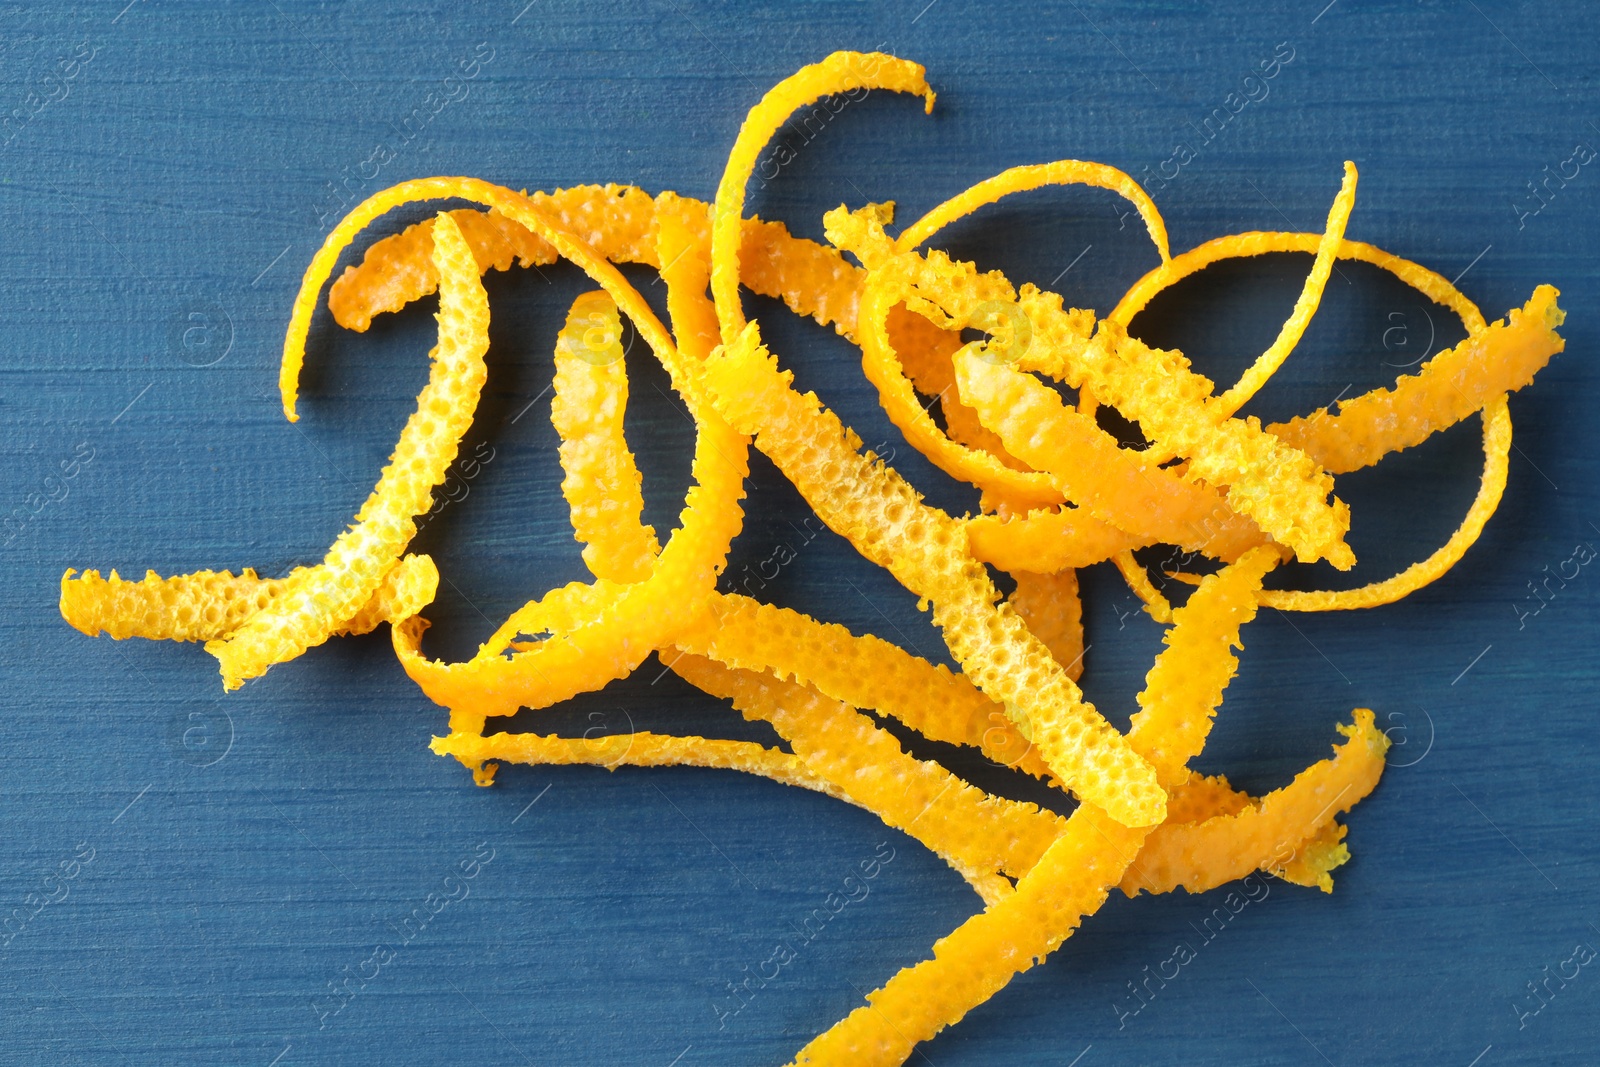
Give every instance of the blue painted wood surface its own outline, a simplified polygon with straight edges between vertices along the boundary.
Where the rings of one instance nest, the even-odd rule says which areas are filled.
[[[1320,227],[1346,158],[1362,168],[1351,234],[1434,267],[1497,317],[1547,281],[1563,290],[1568,348],[1512,405],[1518,440],[1503,508],[1456,572],[1403,604],[1359,615],[1260,618],[1203,766],[1265,791],[1324,754],[1353,706],[1371,706],[1400,742],[1379,790],[1349,817],[1352,859],[1329,896],[1276,883],[1209,939],[1202,931],[1224,894],[1113,901],[1059,952],[918,1053],[932,1064],[1594,1064],[1600,1057],[1600,962],[1540,986],[1583,946],[1600,947],[1595,759],[1600,572],[1582,565],[1539,610],[1530,590],[1600,538],[1596,267],[1600,161],[1529,192],[1600,135],[1592,11],[1579,3],[1106,4],[820,3],[741,9],[681,0],[610,7],[553,0],[457,5],[14,3],[0,12],[0,290],[0,514],[11,516],[3,551],[0,913],[14,917],[0,961],[0,1063],[777,1064],[979,907],[971,891],[920,846],[852,807],[736,775],[693,770],[506,769],[490,791],[426,748],[444,718],[401,674],[382,635],[332,642],[225,699],[211,659],[194,646],[86,639],[56,616],[56,583],[65,567],[282,569],[318,558],[370,486],[424,378],[432,311],[419,306],[351,336],[318,315],[299,425],[282,421],[274,389],[279,342],[299,273],[338,212],[337,184],[365,192],[411,176],[466,173],[530,189],[609,180],[709,197],[743,113],[773,81],[836,48],[884,48],[924,62],[941,97],[934,117],[887,95],[848,106],[818,134],[789,130],[797,158],[753,192],[752,208],[817,238],[825,208],[893,198],[906,219],[1003,166],[1066,157],[1104,160],[1142,177],[1189,147],[1192,157],[1154,192],[1180,249],[1228,231]],[[548,401],[552,336],[581,279],[559,268],[493,277],[492,375],[473,436],[495,457],[418,539],[446,573],[429,648],[459,655],[527,596],[583,574],[560,500]],[[1054,191],[1016,199],[950,231],[947,247],[1103,311],[1155,258],[1107,196]],[[1384,382],[1460,330],[1377,272],[1343,264],[1301,351],[1251,409],[1270,418]],[[804,505],[759,458],[731,575],[787,542],[798,556],[761,595],[941,657],[940,642],[909,596],[830,534],[794,545]],[[1339,485],[1355,509],[1359,575],[1383,575],[1431,550],[1472,496],[1479,447],[1467,425]],[[1271,338],[1310,260],[1287,255],[1209,274],[1163,300],[1141,327],[1225,381]],[[941,505],[976,506],[899,441],[839,339],[758,301],[767,335],[790,366]],[[653,728],[764,737],[651,662],[632,679],[536,719],[565,730]],[[1088,572],[1088,695],[1123,723],[1160,636],[1104,568]],[[687,476],[688,431],[657,370],[630,358],[650,520],[669,528]],[[855,903],[742,1006],[727,992],[884,841],[894,857]],[[1182,940],[1198,955],[1145,1003],[1129,994]],[[988,787],[1036,797],[1000,771],[954,761]],[[1204,124],[1233,92],[1251,98],[1220,130]],[[1245,76],[1284,48],[1294,56],[1265,83]],[[426,922],[405,921],[433,895],[456,898]]]

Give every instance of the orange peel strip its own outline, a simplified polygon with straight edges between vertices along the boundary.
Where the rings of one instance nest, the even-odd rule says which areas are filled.
[[[1012,893],[934,944],[932,958],[900,971],[847,1017],[803,1048],[793,1063],[834,1067],[885,1067],[905,1062],[916,1045],[956,1022],[1060,945],[1085,917],[1096,911],[1133,861],[1150,830],[1126,827],[1087,803],[1069,817],[1066,828]],[[1168,786],[1188,777],[1187,760],[1199,753],[1220,695],[1237,664],[1228,648],[1237,640],[1237,629],[1255,610],[1254,596],[1266,571],[1278,561],[1272,550],[1262,547],[1210,577],[1179,612],[1162,653],[1150,674],[1129,738],[1150,759]]]
[[[230,638],[211,640],[205,648],[218,659],[226,688],[231,689],[327,639],[341,621],[350,617],[366,602],[415,534],[415,518],[430,509],[432,489],[443,482],[471,420],[487,373],[484,358],[488,345],[489,305],[470,253],[454,222],[442,216],[435,222],[434,263],[443,278],[437,344],[428,381],[375,488],[356,516],[354,525],[338,537],[323,561],[277,601],[250,618]]]
[[[728,157],[717,191],[712,218],[712,270],[710,283],[724,344],[732,344],[746,325],[739,297],[743,202],[747,185],[761,151],[789,115],[825,95],[865,89],[881,89],[922,95],[929,114],[936,100],[922,66],[882,53],[862,53],[838,51],[778,82],[747,115]]]
[[[574,302],[556,345],[551,420],[561,438],[562,491],[568,502],[575,538],[584,544],[583,559],[595,576],[623,583],[642,580],[649,575],[660,550],[653,529],[640,523],[643,506],[642,479],[631,452],[610,445],[620,437],[628,390],[621,342],[622,326],[615,302],[603,290],[581,295]]]
[[[1080,508],[1039,509],[1018,516],[980,515],[964,519],[970,550],[976,559],[1012,573],[1023,571],[1052,573],[1063,568],[1082,568],[1113,558],[1118,552],[1144,546],[1148,541],[1096,519]]]
[[[1189,457],[1188,477],[1225,488],[1228,506],[1251,520],[1305,563],[1324,558],[1341,570],[1354,565],[1354,556],[1343,539],[1349,527],[1349,507],[1336,497],[1329,501],[1334,481],[1310,456],[1262,430],[1255,420],[1226,419],[1216,423],[1206,416],[1205,405],[1212,392],[1211,382],[1190,370],[1182,354],[1152,349],[1131,337],[1116,323],[1103,320],[1089,344],[1080,341],[1081,324],[1061,308],[1060,296],[1024,287],[1017,302],[1032,325],[1034,350],[1060,357],[1059,377],[1075,387],[1089,381],[1096,398],[1135,420],[1160,452]]]
[[[1075,683],[1081,677],[1085,652],[1081,602],[1076,571],[1068,567],[1051,575],[1019,570],[1013,574],[1015,589],[1006,601],[1034,634],[1046,647]]]
[[[1112,191],[1132,203],[1138,212],[1163,262],[1171,259],[1167,232],[1159,210],[1137,181],[1118,169],[1102,163],[1073,160],[1060,160],[1010,168],[969,188],[930,211],[900,234],[895,243],[898,251],[909,251],[924,243],[949,224],[1008,195],[1049,185],[1085,185]]]
[[[1564,340],[1553,331],[1566,317],[1555,302],[1559,292],[1549,285],[1539,285],[1522,309],[1512,309],[1506,318],[1477,331],[1462,342],[1433,356],[1415,375],[1402,376],[1392,389],[1380,389],[1340,403],[1337,416],[1324,409],[1268,428],[1271,433],[1317,457],[1334,474],[1371,465],[1390,452],[1408,448],[1479,410],[1494,398],[1527,385],[1552,356],[1564,349]]]
[[[1231,417],[1270,379],[1299,342],[1317,309],[1330,274],[1354,205],[1358,175],[1354,163],[1346,160],[1341,187],[1329,212],[1325,230],[1318,245],[1314,262],[1290,316],[1283,324],[1275,340],[1226,392],[1215,398],[1210,406],[1216,418]]]
[[[1199,823],[1167,824],[1151,832],[1137,864],[1123,879],[1122,890],[1131,897],[1141,890],[1164,892],[1180,886],[1194,893],[1236,879],[1291,853],[1300,841],[1369,794],[1381,776],[1389,739],[1376,728],[1372,711],[1357,708],[1352,726],[1338,726],[1348,741],[1335,747],[1335,756],[1301,772],[1291,784],[1262,798],[1258,804],[1233,815],[1224,815]]]
[[[1144,605],[1147,613],[1156,623],[1164,625],[1172,621],[1172,609],[1170,603],[1151,581],[1147,573],[1134,556],[1130,549],[1116,553],[1111,559],[1130,589]]]
[[[540,765],[598,765],[613,770],[620,766],[688,766],[738,770],[852,802],[844,792],[809,770],[797,756],[753,743],[636,731],[631,733],[575,738],[527,733],[499,732],[482,737],[468,732],[433,738],[430,747],[435,754],[452,756],[470,767],[493,761]]]
[[[363,333],[377,314],[396,311],[436,290],[439,278],[432,262],[432,218],[421,221],[370,246],[359,265],[350,265],[329,289],[328,308],[340,326]],[[654,264],[653,205],[650,195],[634,187],[610,184],[578,186],[549,193],[528,193],[528,200],[564,230],[581,237],[609,261]],[[555,246],[500,211],[463,208],[448,213],[472,249],[479,272],[549,264],[559,258]]]
[[[206,641],[231,635],[249,618],[272,603],[304,576],[308,568],[298,568],[283,578],[262,578],[247,567],[237,576],[227,571],[203,571],[164,578],[149,570],[141,581],[124,580],[113,570],[107,578],[94,571],[66,571],[60,586],[60,610],[64,619],[76,629],[92,637],[103,632],[116,641],[135,637],[155,640]],[[384,621],[399,621],[414,615],[434,599],[439,573],[428,555],[407,555],[388,573],[367,603],[335,632],[341,634],[365,634]]]

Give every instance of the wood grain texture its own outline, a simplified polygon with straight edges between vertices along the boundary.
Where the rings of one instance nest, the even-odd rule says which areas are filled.
[[[417,306],[354,337],[318,315],[298,425],[280,419],[275,387],[279,342],[299,273],[333,220],[337,182],[365,192],[411,176],[467,173],[530,189],[611,180],[709,198],[743,113],[773,81],[836,48],[885,48],[927,64],[938,110],[883,96],[848,106],[751,195],[753,209],[818,238],[824,209],[893,198],[905,220],[1006,165],[1069,157],[1107,161],[1143,178],[1187,143],[1194,157],[1154,193],[1178,249],[1239,229],[1319,229],[1347,158],[1362,170],[1350,233],[1454,277],[1493,319],[1547,281],[1562,289],[1568,348],[1512,405],[1517,442],[1505,504],[1455,573],[1404,603],[1354,617],[1263,617],[1246,631],[1242,668],[1202,765],[1263,791],[1329,751],[1334,722],[1367,705],[1406,742],[1376,793],[1350,816],[1352,860],[1331,896],[1274,883],[1133,1016],[1129,992],[1221,904],[1223,893],[1113,902],[1059,953],[922,1051],[933,1064],[1592,1064],[1600,1042],[1600,962],[1536,1002],[1526,988],[1600,936],[1596,763],[1600,572],[1588,565],[1534,616],[1528,587],[1600,535],[1596,253],[1600,243],[1600,159],[1534,201],[1527,186],[1600,137],[1593,11],[1578,3],[1015,4],[831,3],[732,8],[696,2],[343,5],[102,0],[84,5],[11,4],[0,12],[0,286],[0,515],[22,516],[5,535],[0,657],[8,730],[0,777],[0,913],[29,915],[0,954],[0,1062],[76,1064],[778,1064],[977,907],[977,898],[931,855],[855,808],[735,775],[689,770],[506,769],[490,791],[426,749],[444,718],[398,671],[383,635],[332,642],[224,699],[213,661],[197,648],[88,639],[61,623],[53,606],[62,569],[256,567],[269,574],[318,558],[368,491],[425,377],[432,309]],[[418,540],[445,572],[430,648],[467,652],[526,596],[583,574],[562,506],[548,403],[551,343],[581,279],[561,267],[492,278],[491,380],[468,449],[486,441],[495,457]],[[1104,195],[1054,191],[1017,198],[949,231],[947,248],[1103,310],[1155,260],[1139,228]],[[1248,410],[1272,420],[1380,382],[1460,330],[1373,271],[1343,264],[1299,354]],[[911,598],[830,534],[794,546],[804,504],[760,459],[730,577],[789,542],[798,557],[760,595],[943,658],[938,638]],[[1466,426],[1338,484],[1354,508],[1358,574],[1384,575],[1430,550],[1471,499],[1478,444]],[[1152,307],[1140,329],[1226,381],[1272,338],[1311,259],[1286,256],[1209,272]],[[977,506],[899,441],[842,341],[759,300],[764,334],[797,374],[942,506]],[[650,728],[764,736],[651,662],[630,680],[518,724],[564,730]],[[1088,694],[1122,724],[1160,638],[1107,568],[1085,573]],[[632,435],[646,476],[647,521],[670,530],[688,472],[688,429],[658,370],[633,357]],[[718,1005],[882,841],[895,851],[874,885],[720,1027]],[[405,921],[466,864],[471,893],[422,923]],[[1265,86],[1243,79],[1282,44],[1294,55]],[[1037,797],[999,771],[955,760],[984,785]],[[1247,89],[1256,98],[1207,138],[1206,117]]]

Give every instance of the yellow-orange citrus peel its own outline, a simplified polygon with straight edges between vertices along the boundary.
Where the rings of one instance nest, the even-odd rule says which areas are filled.
[[[1231,815],[1221,815],[1200,823],[1167,824],[1151,832],[1135,869],[1130,870],[1121,887],[1131,896],[1141,889],[1159,893],[1181,886],[1197,892],[1243,876],[1260,867],[1285,862],[1308,832],[1319,828],[1369,794],[1381,775],[1389,739],[1376,728],[1371,710],[1356,709],[1352,726],[1338,726],[1348,740],[1335,748],[1335,756],[1303,771],[1291,784],[1262,798],[1258,804]]]
[[[690,766],[737,770],[825,794],[852,803],[851,799],[833,784],[811,772],[797,756],[749,742],[637,732],[597,735],[576,738],[537,734],[499,732],[484,736],[463,732],[433,739],[429,746],[436,754],[452,756],[470,767],[493,761],[542,765],[597,765],[613,770],[620,766]]]
[[[117,640],[133,637],[158,640],[205,641],[231,636],[243,622],[272,603],[308,571],[300,567],[283,578],[263,579],[247,567],[238,576],[226,571],[203,571],[163,578],[149,570],[140,582],[121,578],[114,570],[104,579],[97,571],[66,571],[61,582],[60,609],[64,619],[81,632],[95,637],[102,632]],[[415,614],[432,601],[437,588],[438,571],[427,555],[407,555],[385,575],[377,590],[351,618],[335,627],[338,634],[366,634],[383,621],[400,621]]]
[[[642,479],[630,451],[612,446],[613,438],[619,438],[628,387],[623,361],[622,324],[614,302],[603,290],[578,296],[557,339],[551,419],[561,438],[559,449],[564,476],[561,487],[569,505],[575,538],[585,545],[584,560],[596,577],[622,582],[641,581],[649,575],[659,548],[653,529],[640,523],[643,506]]]
[[[1122,448],[1090,418],[1065,405],[1057,393],[1029,374],[984,358],[974,345],[955,353],[954,368],[962,399],[977,412],[984,425],[997,433],[1010,453],[1047,475],[1066,498],[1101,520],[1137,535],[1142,542],[1165,542],[1230,561],[1266,539],[1256,524],[1232,512],[1218,491],[1151,462],[1140,451]]]
[[[429,379],[374,490],[355,517],[354,525],[338,537],[321,564],[313,568],[280,598],[249,618],[229,637],[210,640],[205,648],[218,659],[226,688],[231,689],[328,638],[368,600],[415,534],[415,518],[431,507],[433,489],[444,481],[462,437],[469,427],[486,374],[484,358],[488,345],[489,306],[470,252],[453,221],[441,215],[435,225],[434,260],[442,281],[438,337]]]
[[[1082,675],[1085,650],[1081,600],[1076,569],[1065,568],[1051,575],[1019,570],[1012,575],[1016,587],[1006,601],[1038,639],[1042,642],[1075,683]]]
[[[737,427],[756,429],[756,445],[774,462],[829,527],[847,537],[866,558],[890,570],[903,585],[932,604],[933,617],[957,661],[980,689],[1004,706],[1056,776],[1086,800],[1103,804],[1113,817],[1134,825],[1150,825],[1164,818],[1164,797],[1149,768],[1084,699],[1062,668],[1000,597],[982,566],[966,552],[964,526],[925,504],[911,487],[872,456],[858,451],[859,443],[812,394],[800,395],[759,340],[752,322],[733,346],[725,346],[705,364],[703,381],[726,418]]]
[[[843,702],[832,700],[807,686],[760,673],[726,667],[711,660],[687,654],[678,658],[673,668],[698,687],[723,698],[748,717],[769,721],[809,768],[889,824],[916,837],[961,872],[1022,874],[1032,867],[1061,830],[1063,819],[1032,805],[990,796],[960,780],[935,762],[912,759],[892,736]],[[985,894],[985,884],[974,885]]]
[[[1283,324],[1273,343],[1243,374],[1234,386],[1212,400],[1209,407],[1216,418],[1231,417],[1258,391],[1283,363],[1303,335],[1319,304],[1354,205],[1357,177],[1355,164],[1346,161],[1343,182],[1330,211],[1325,230],[1319,242],[1313,265],[1290,316]]]
[[[1503,495],[1512,436],[1508,399],[1563,349],[1556,290],[1546,285],[1492,326],[1450,282],[1410,261],[1345,237],[1358,175],[1349,163],[1323,232],[1232,234],[1172,258],[1160,212],[1132,178],[1104,164],[1069,161],[1009,169],[964,191],[890,238],[893,203],[837,208],[823,218],[830,247],[792,236],[783,223],[743,217],[745,190],[761,152],[788,117],[826,95],[881,88],[934,98],[920,66],[887,55],[838,52],[778,83],[745,118],[712,203],[609,184],[527,195],[466,177],[413,180],[368,197],[334,228],[307,268],[286,332],[279,388],[291,422],[311,314],[341,252],[373,221],[401,204],[456,198],[471,202],[374,243],[328,292],[335,321],[354,329],[439,289],[439,338],[427,387],[371,497],[322,562],[277,579],[210,571],[137,581],[65,572],[61,614],[84,633],[207,641],[230,688],[336,634],[363,633],[388,620],[401,666],[449,714],[449,732],[432,743],[490,785],[499,761],[616,766],[686,765],[737,769],[855,803],[930,846],[975,888],[987,906],[799,1053],[799,1064],[892,1065],[1059,946],[1111,891],[1206,890],[1258,870],[1325,891],[1349,853],[1339,815],[1376,787],[1388,742],[1362,708],[1333,755],[1261,799],[1190,770],[1238,664],[1239,631],[1260,609],[1335,610],[1388,604],[1445,573],[1475,541]],[[576,299],[557,340],[552,422],[561,440],[562,490],[592,579],[535,594],[463,663],[433,662],[420,649],[440,575],[430,557],[404,553],[470,422],[484,379],[488,310],[481,274],[568,259],[601,287]],[[921,599],[961,669],[953,673],[874,636],[715,588],[740,525],[751,437],[826,524]],[[925,246],[945,225],[1009,194],[1050,184],[1088,184],[1133,202],[1161,259],[1104,318]],[[1305,333],[1338,257],[1373,263],[1460,316],[1468,336],[1390,386],[1270,427],[1235,414],[1279,369]],[[1434,554],[1389,579],[1342,592],[1262,590],[1263,577],[1289,557],[1350,568],[1349,509],[1333,495],[1333,475],[1365,467],[1477,412],[1483,420],[1485,465],[1478,494],[1460,527]],[[1270,346],[1221,394],[1180,352],[1155,349],[1129,333],[1134,317],[1160,292],[1218,260],[1287,250],[1315,255],[1296,304]],[[935,508],[778,364],[740,303],[741,289],[772,297],[854,342],[890,421],[938,468],[979,488],[982,514],[957,518]],[[774,727],[793,752],[742,742],[648,732],[580,737],[484,732],[489,717],[553,704],[627,675],[653,653],[685,679]],[[1111,728],[1076,687],[1086,650],[1077,569],[1110,560],[1166,632],[1126,737]],[[642,477],[622,431],[629,386],[620,338],[626,316],[666,370],[696,429],[691,488],[665,547],[642,521]],[[916,758],[863,709],[1074,791],[1083,802],[1069,818],[986,793],[936,762]],[[1180,606],[1169,604],[1132,553],[1155,543],[1223,561]],[[670,332],[617,268],[622,262],[654,267],[665,283]],[[1103,403],[1138,425],[1149,446],[1127,449],[1094,418]],[[1004,601],[985,567],[1010,571],[1016,588]],[[1077,391],[1075,409],[1038,375]],[[920,397],[939,399],[942,427]]]

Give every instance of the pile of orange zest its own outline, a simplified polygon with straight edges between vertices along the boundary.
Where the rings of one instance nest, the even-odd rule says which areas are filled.
[[[920,66],[874,53],[869,70],[859,55],[838,53],[785,79],[767,93],[743,123],[719,184],[713,215],[711,287],[724,347],[705,362],[702,380],[719,412],[734,426],[755,433],[757,445],[779,467],[828,526],[850,539],[859,551],[927,601],[953,655],[981,690],[1002,703],[1055,775],[1087,801],[1103,805],[1114,818],[1130,825],[1151,825],[1163,819],[1165,799],[1150,769],[1091,707],[1049,652],[1003,604],[982,566],[967,553],[963,528],[943,513],[923,505],[919,495],[896,474],[858,451],[859,443],[811,394],[800,396],[760,342],[757,325],[745,321],[739,293],[739,259],[744,191],[759,153],[789,114],[826,93],[859,88],[885,88],[923,94],[930,110],[934,101]]]
[[[893,204],[843,205],[823,216],[829,246],[793,236],[782,222],[743,217],[745,191],[759,155],[783,121],[825,95],[877,87],[934,99],[920,66],[888,55],[839,52],[776,85],[747,116],[711,202],[613,184],[523,194],[468,177],[411,180],[367,198],[333,229],[306,269],[285,337],[279,389],[291,422],[312,313],[343,249],[390,209],[432,199],[470,202],[376,241],[328,290],[335,321],[356,330],[439,289],[439,339],[427,389],[373,495],[322,563],[276,578],[208,571],[133,581],[68,570],[61,581],[61,614],[84,633],[208,642],[229,688],[333,635],[366,633],[387,621],[400,665],[450,716],[431,746],[491,785],[499,763],[736,769],[856,804],[930,847],[978,892],[986,906],[798,1054],[797,1064],[892,1065],[1061,945],[1111,892],[1205,891],[1258,870],[1327,893],[1350,854],[1339,816],[1376,787],[1388,742],[1362,708],[1333,754],[1260,799],[1191,770],[1238,664],[1239,632],[1261,607],[1322,612],[1389,604],[1445,574],[1477,539],[1504,494],[1512,432],[1508,399],[1563,349],[1556,290],[1546,285],[1494,325],[1453,284],[1415,263],[1346,237],[1358,176],[1349,163],[1323,232],[1231,234],[1172,257],[1161,213],[1131,177],[1104,164],[1067,160],[1009,169],[960,193],[892,237]],[[559,436],[563,497],[592,579],[534,593],[464,663],[435,662],[420,648],[440,575],[430,557],[404,553],[465,432],[483,384],[488,315],[481,274],[568,260],[601,288],[577,297],[556,340],[552,422]],[[952,672],[877,637],[715,588],[739,530],[752,437],[830,529],[918,596],[961,669]],[[1110,189],[1135,205],[1161,260],[1103,317],[925,246],[948,224],[1013,193],[1058,183]],[[1468,337],[1386,387],[1271,427],[1238,415],[1302,339],[1339,257],[1374,264],[1460,316]],[[1264,590],[1263,579],[1289,558],[1350,568],[1349,509],[1334,495],[1333,476],[1370,465],[1476,413],[1484,424],[1484,468],[1477,496],[1457,530],[1430,556],[1388,579],[1341,592]],[[1165,289],[1220,260],[1276,252],[1314,254],[1297,302],[1269,347],[1221,394],[1179,352],[1154,349],[1130,333],[1134,317]],[[980,489],[980,514],[954,517],[934,507],[777,363],[739,301],[747,288],[850,339],[889,419],[934,466]],[[791,747],[647,731],[579,737],[485,731],[489,718],[550,706],[628,675],[652,655],[685,680],[773,729]],[[1125,737],[1108,725],[1077,688],[1086,652],[1077,569],[1110,561],[1166,633]],[[623,433],[629,383],[621,340],[625,317],[667,372],[696,429],[690,488],[665,546],[643,521],[642,475]],[[1082,802],[1070,817],[990,794],[909,751],[866,711],[1076,793]],[[1215,575],[1170,574],[1195,590],[1175,608],[1132,552],[1159,543],[1222,562]],[[649,266],[665,281],[669,331],[617,264]],[[1137,425],[1149,445],[1125,449],[1094,417],[1103,402]],[[1009,571],[1015,590],[1004,600],[985,567]],[[1037,375],[1078,391],[1075,410]]]

